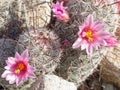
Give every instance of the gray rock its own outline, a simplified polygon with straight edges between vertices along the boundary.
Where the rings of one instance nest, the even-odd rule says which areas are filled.
[[[103,90],[118,90],[114,85],[107,83],[103,83]]]
[[[29,90],[77,90],[77,88],[74,83],[66,81],[67,80],[62,79],[62,78],[55,75],[46,75],[41,78],[39,78],[37,82],[35,82]]]
[[[107,57],[103,59],[101,63],[101,72],[102,76],[101,74],[103,80],[106,82],[111,83],[115,85],[120,88],[120,43],[117,47],[110,49],[109,50],[106,56]]]

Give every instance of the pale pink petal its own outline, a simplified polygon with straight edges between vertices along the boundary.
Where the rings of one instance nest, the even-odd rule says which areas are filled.
[[[9,80],[9,84],[12,84],[16,82],[16,76],[14,75],[10,75],[11,78]]]
[[[81,40],[83,39],[79,38],[74,42],[74,44],[72,46],[73,49],[80,47],[81,43]]]
[[[35,74],[30,72],[29,71],[28,76],[32,78],[36,78]]]
[[[91,13],[87,18],[88,26],[91,27],[93,23],[93,15]]]
[[[36,68],[29,65],[28,67],[30,71],[35,71],[36,69]]]
[[[88,27],[89,26],[89,22],[86,20],[84,20],[84,25]]]
[[[57,10],[53,8],[52,10],[55,14],[56,11]]]
[[[28,74],[27,74],[23,76],[23,80],[26,81],[28,80]]]
[[[109,38],[110,36],[110,34],[105,32],[99,31],[100,32],[96,32],[96,34],[97,38],[102,39]]]
[[[9,80],[9,84],[14,84],[15,82],[15,80],[11,80],[10,82]]]
[[[101,25],[101,22],[100,21],[96,21],[96,23],[95,21],[91,27],[94,28],[99,27],[97,26]]]
[[[99,50],[99,45],[95,45],[97,44],[94,45],[92,46],[96,49],[94,50]]]
[[[15,60],[16,59],[12,57],[8,57],[8,60],[6,60],[7,65],[11,65],[16,63]]]
[[[108,43],[104,40],[99,41],[100,44],[104,46],[108,45],[106,44]]]
[[[16,52],[15,57],[17,60],[21,60],[22,59],[18,52]]]
[[[11,74],[11,72],[7,70],[5,70],[1,76],[3,78],[4,78],[9,74]]]
[[[105,27],[106,26],[100,25],[92,28],[94,28],[94,31],[98,31],[98,32],[105,29]]]
[[[59,4],[61,4],[62,7],[64,3],[63,1]],[[58,1],[57,3],[59,3]]]
[[[23,80],[21,76],[17,78],[16,81],[16,85],[19,86],[21,84],[22,80]]]
[[[29,55],[28,54],[28,50],[26,49],[21,55],[21,58],[22,56],[23,60],[27,60],[28,62],[29,58],[28,60]]]
[[[6,79],[8,81],[10,81],[15,78],[13,73],[9,73],[11,74],[7,74]]]
[[[5,66],[4,68],[8,70],[10,70],[10,66]]]
[[[83,37],[87,36],[86,35],[86,32],[83,31],[81,35]]]
[[[86,50],[88,56],[91,56],[93,51],[93,48],[90,44]]]
[[[79,28],[78,37],[80,35],[84,28],[84,26],[79,26]]]
[[[83,50],[87,48],[88,46],[88,42],[87,44],[86,40],[83,40],[81,43],[81,50]]]

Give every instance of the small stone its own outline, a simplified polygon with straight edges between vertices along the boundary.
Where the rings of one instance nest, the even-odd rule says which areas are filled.
[[[110,58],[120,52],[119,48],[120,44],[116,47],[111,49],[109,49],[107,54],[111,54],[110,55],[106,55],[106,57],[102,60],[100,65],[101,67],[101,72],[102,76],[101,74],[103,81],[114,84],[115,85],[120,88],[120,54],[118,57],[118,54],[116,58]],[[106,88],[105,90],[107,90]]]
[[[47,75],[43,76],[44,77],[37,79],[39,80],[35,82],[29,90],[77,90],[77,88],[74,83],[66,81],[67,80],[62,79],[62,78],[55,75]]]
[[[104,83],[102,84],[103,86],[103,90],[119,90],[113,85],[108,83]]]

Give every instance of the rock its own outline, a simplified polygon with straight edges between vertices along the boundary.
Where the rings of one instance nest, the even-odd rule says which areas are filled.
[[[45,75],[43,78],[43,79],[37,79],[40,80],[36,82],[38,83],[34,83],[30,89],[28,90],[77,90],[77,88],[74,83],[70,82],[67,81],[55,75]],[[41,82],[43,80],[42,84]],[[45,87],[42,87],[43,86]]]
[[[109,83],[113,83],[115,85],[120,88],[120,43],[117,47],[109,49],[107,54],[105,58],[102,60],[100,65],[101,69],[101,76],[104,81]]]
[[[114,85],[107,83],[103,83],[102,86],[103,86],[103,90],[118,90]]]
[[[45,87],[45,89],[43,90],[77,90],[77,88],[74,84],[63,79],[58,77],[59,76],[51,75],[45,75],[44,81]]]

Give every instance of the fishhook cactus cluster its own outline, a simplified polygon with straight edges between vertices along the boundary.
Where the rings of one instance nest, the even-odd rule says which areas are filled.
[[[23,48],[24,51],[24,48],[27,48],[29,51],[31,60],[30,62],[35,68],[36,66],[37,72],[36,70],[37,75],[41,74],[41,72],[50,72],[54,71],[55,68],[60,61],[61,53],[62,51],[59,37],[52,31],[45,28],[43,28],[39,29],[36,33],[33,31],[29,31],[29,35],[27,32],[20,36],[19,40],[19,44],[17,48],[18,50],[19,51],[23,49],[20,48]]]
[[[26,21],[26,24],[28,28],[24,33],[20,35],[18,42],[17,41],[16,51],[22,53],[21,56],[17,53],[16,52],[15,58],[10,58],[6,61],[7,65],[5,68],[6,70],[2,75],[2,77],[7,79],[6,80],[11,84],[16,83],[18,86],[22,80],[23,81],[24,78],[26,82],[24,82],[19,86],[21,87],[16,87],[13,85],[15,87],[10,86],[4,85],[5,86],[11,90],[15,89],[26,90],[29,88],[36,79],[28,79],[27,81],[27,77],[34,76],[38,77],[38,76],[51,73],[56,72],[56,75],[58,75],[69,81],[70,81],[78,85],[83,81],[91,74],[93,73],[94,69],[96,69],[101,60],[106,53],[107,51],[106,47],[112,47],[116,46],[118,42],[112,34],[113,34],[116,28],[115,27],[117,20],[116,15],[110,14],[115,12],[114,8],[116,7],[111,4],[115,0],[108,0],[101,2],[98,1],[100,0],[57,0],[57,2],[56,3],[52,3],[51,10],[53,15],[50,23],[51,24],[53,25],[52,28],[44,27],[40,28],[37,13],[35,14],[34,10],[39,11],[38,6],[36,9],[37,3],[38,2],[33,0],[29,3],[28,0],[23,0],[25,4],[26,9],[23,9],[24,13],[25,14],[20,16],[25,17]],[[29,52],[29,56],[30,62],[29,60],[30,66],[28,63],[28,52],[23,50],[25,50],[26,48]],[[32,15],[29,13],[33,13],[33,17],[31,17],[27,18],[27,15]],[[35,75],[33,74],[34,68],[36,68]],[[61,41],[63,45],[60,44],[60,39]],[[56,19],[54,20],[52,22],[52,19]],[[12,76],[12,78],[9,77]],[[113,18],[110,17],[112,16]],[[32,26],[33,28],[30,27]]]
[[[113,12],[113,13],[117,11],[115,8],[117,9],[115,5],[111,6],[113,5],[110,4],[114,2],[114,0],[104,0],[101,2],[98,1],[100,0],[70,0],[64,5],[62,6],[67,7],[66,12],[68,12],[70,19],[68,22],[64,23],[62,23],[57,20],[54,27],[55,31],[63,41],[64,39],[64,38],[70,41],[70,46],[66,50],[60,66],[56,70],[58,73],[58,75],[69,81],[71,81],[78,85],[83,81],[90,75],[93,73],[94,69],[96,69],[101,60],[105,54],[106,54],[107,50],[106,46],[116,46],[118,42],[113,35],[114,31],[115,33],[117,22],[117,15],[110,14]],[[93,20],[94,17],[94,22]],[[109,42],[110,39],[110,44]],[[85,50],[86,48],[86,52]]]

